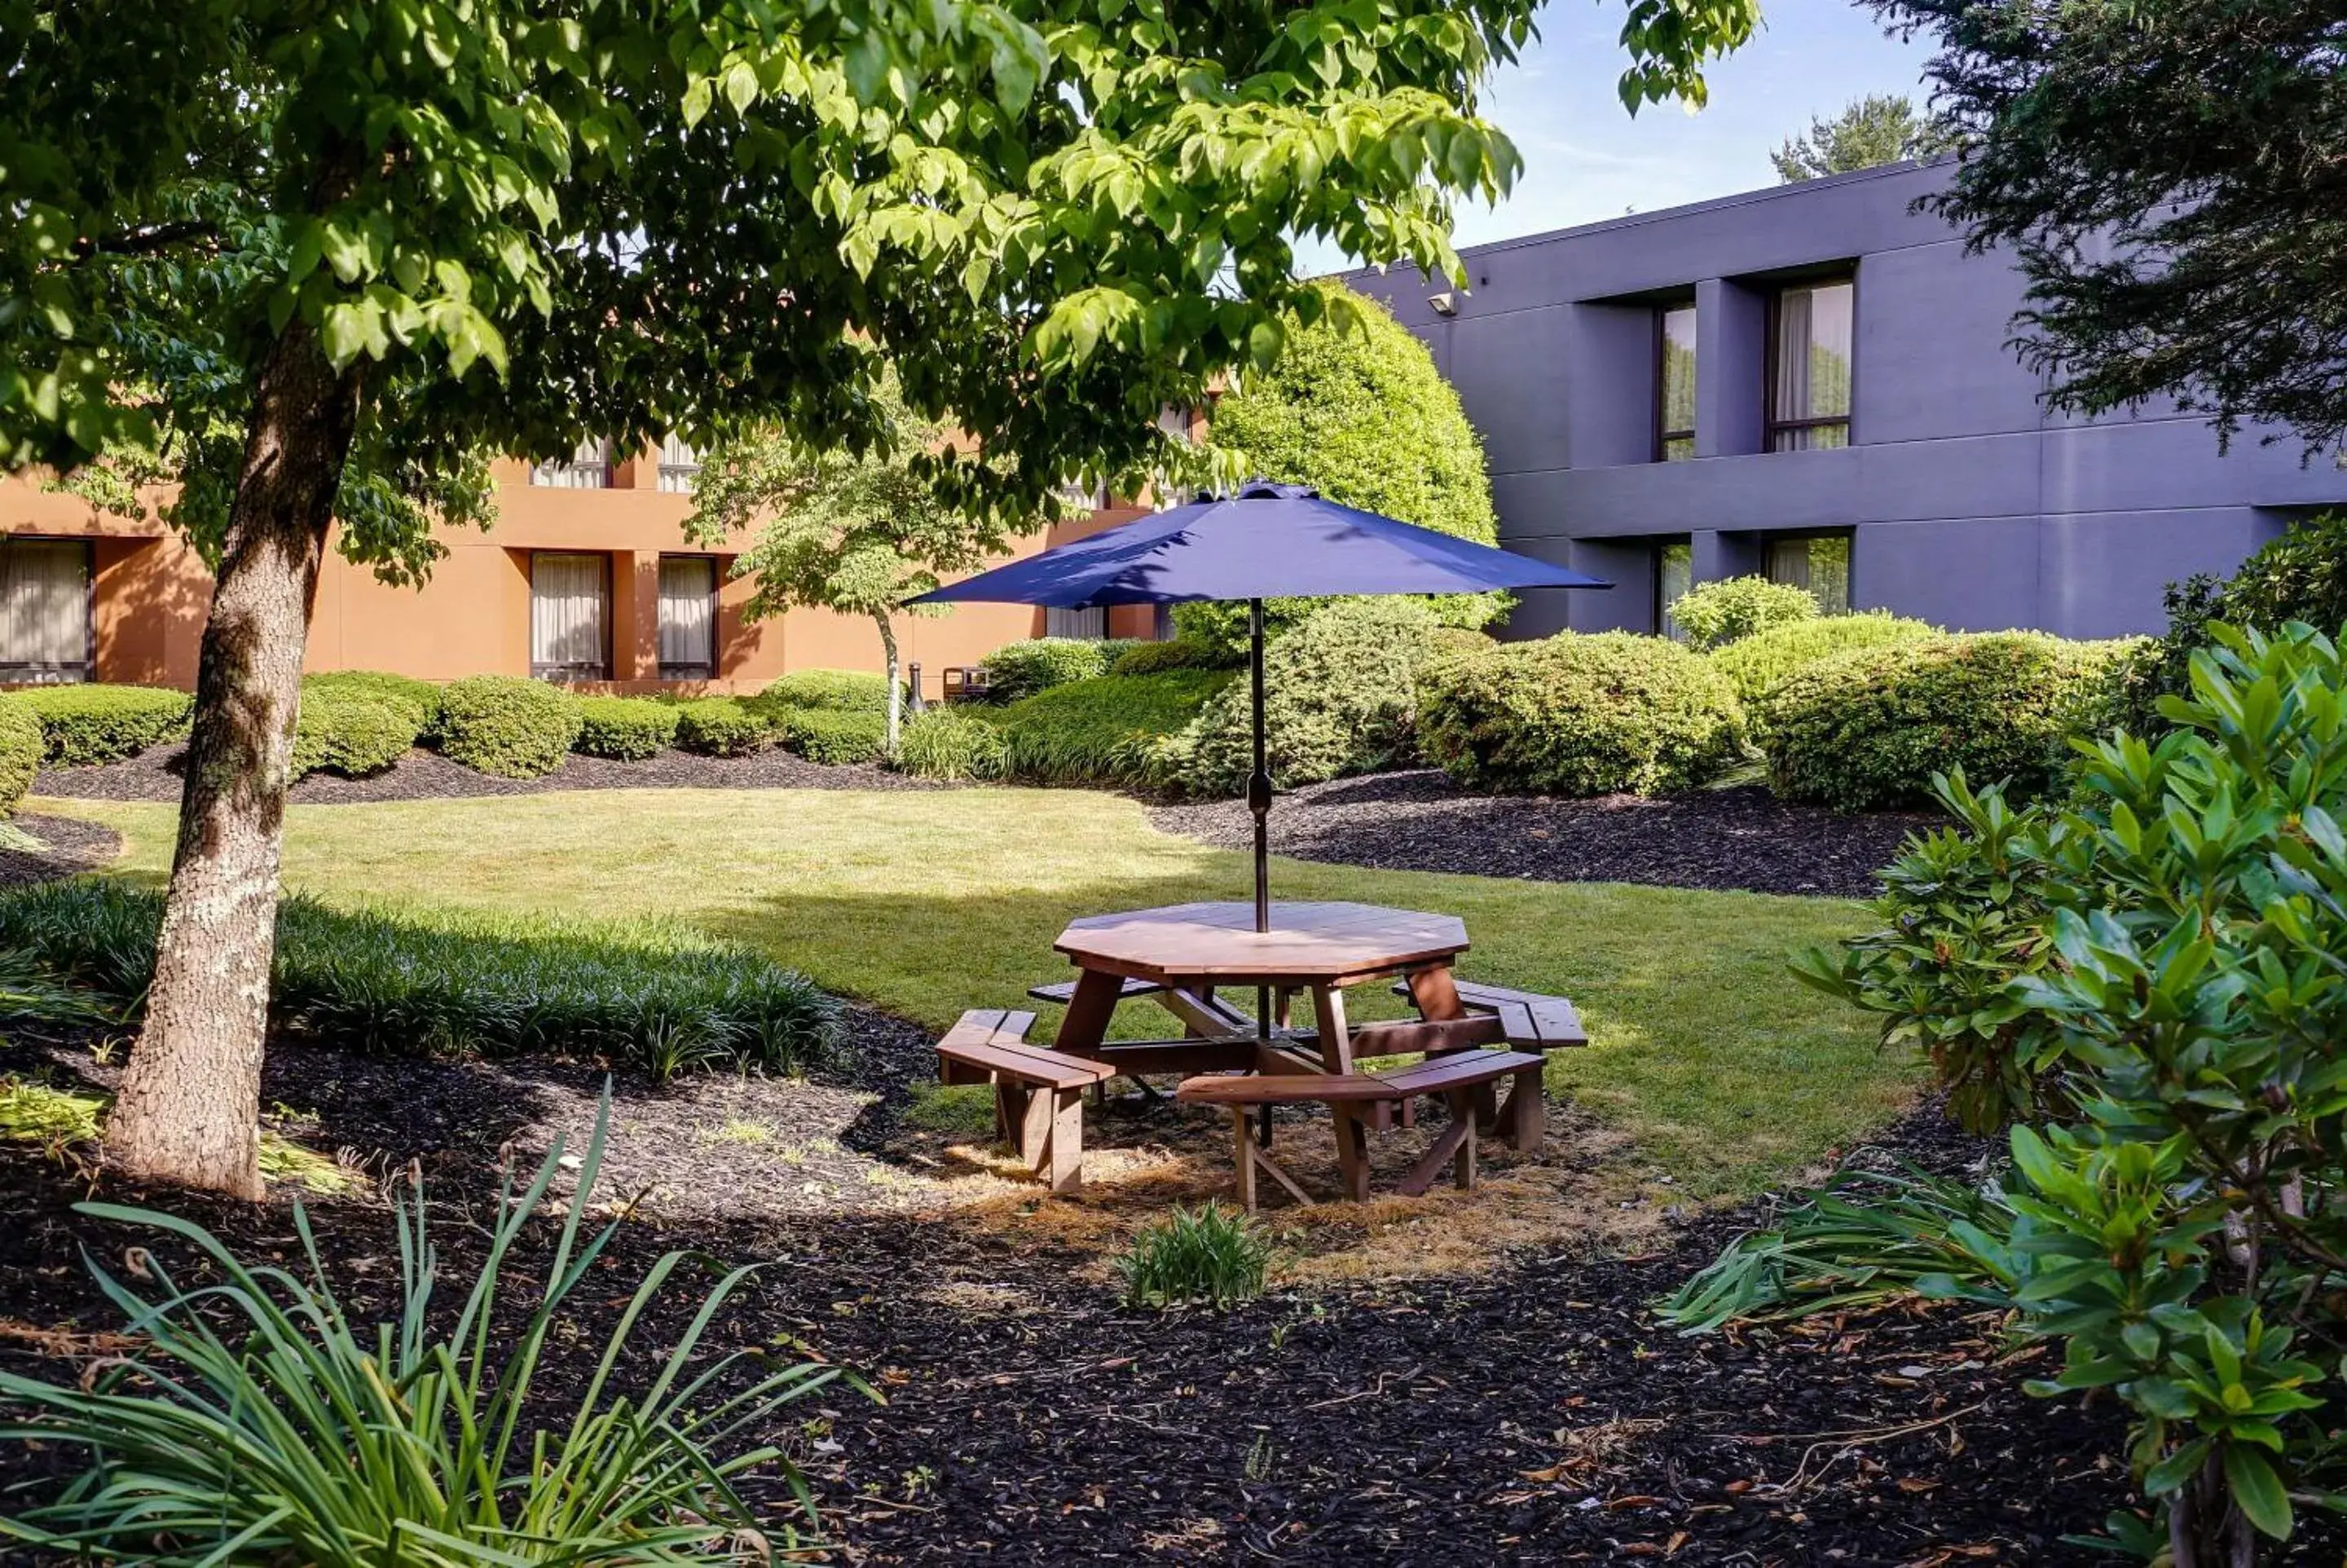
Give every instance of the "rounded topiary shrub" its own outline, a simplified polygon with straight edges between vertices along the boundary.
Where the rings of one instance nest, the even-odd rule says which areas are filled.
[[[740,756],[762,749],[774,739],[774,718],[753,712],[743,702],[723,696],[690,701],[676,707],[675,743],[682,749],[708,755]]]
[[[806,709],[782,714],[776,726],[783,746],[808,761],[827,765],[870,763],[880,759],[886,748],[886,714],[828,709]]]
[[[1845,651],[1916,641],[1942,634],[1939,629],[1921,620],[1900,618],[1879,610],[1782,622],[1716,649],[1706,656],[1736,686],[1739,698],[1748,704],[1795,670]]]
[[[1584,797],[1621,791],[1650,795],[1699,783],[1740,751],[1742,714],[1732,685],[1703,658],[1665,639],[1615,632],[1591,635],[1563,632],[1544,640],[1445,653],[1424,665],[1418,676],[1418,733],[1420,751],[1463,787]]]
[[[967,704],[930,708],[907,719],[903,727],[897,766],[913,776],[945,781],[965,781],[1000,777],[1005,764],[1006,742],[999,726],[989,715],[990,711]]]
[[[33,688],[15,694],[42,724],[46,759],[60,765],[92,765],[124,760],[158,743],[185,736],[193,705],[191,694],[167,689],[128,685],[83,684]]]
[[[1755,724],[1775,790],[1788,799],[1855,810],[1930,803],[1932,776],[1961,766],[1975,787],[2004,781],[2015,797],[2045,791],[2062,767],[2065,737],[2083,724],[2107,687],[2109,671],[2137,646],[2131,641],[2077,643],[2034,631],[1937,636],[1837,655],[1792,672],[1758,700]]]
[[[1047,637],[1010,643],[989,654],[979,662],[989,677],[989,699],[999,703],[1014,702],[1055,686],[1099,678],[1108,673],[1112,654],[1128,645],[1087,639]]]
[[[437,733],[442,703],[442,688],[434,682],[384,671],[350,671],[310,673],[302,679],[305,703],[313,692],[330,692],[346,695],[363,695],[392,705],[409,716],[418,740]]]
[[[519,778],[538,776],[558,770],[580,732],[578,699],[545,682],[510,676],[484,675],[456,682],[444,690],[440,749],[452,760],[488,774]]]
[[[820,709],[885,712],[887,703],[888,682],[885,675],[862,671],[817,669],[793,672],[775,679],[748,701],[753,706],[778,711]]]
[[[1418,670],[1436,649],[1440,629],[1434,612],[1423,602],[1407,599],[1350,599],[1327,602],[1269,647],[1266,656],[1266,720],[1267,757],[1273,778],[1285,787],[1388,767],[1414,756]],[[1251,685],[1244,677],[1221,690],[1198,717],[1181,783],[1194,793],[1225,794],[1241,791],[1253,766]]]
[[[674,742],[680,717],[675,706],[640,698],[593,695],[579,699],[580,729],[572,749],[587,755],[620,760],[649,759]]]
[[[1698,651],[1713,650],[1781,624],[1817,619],[1820,612],[1817,599],[1809,589],[1755,575],[1700,583],[1666,607],[1666,612],[1684,635],[1689,646]]]
[[[325,687],[304,690],[301,702],[292,758],[292,777],[298,780],[318,771],[360,778],[384,771],[405,757],[417,738],[417,718],[412,707],[365,693],[362,689]]]
[[[14,699],[0,698],[0,818],[8,815],[29,792],[43,760],[45,745],[41,725],[28,708]]]

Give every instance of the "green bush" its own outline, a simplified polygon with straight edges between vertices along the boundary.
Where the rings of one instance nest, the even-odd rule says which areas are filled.
[[[1920,620],[1899,618],[1880,610],[1781,622],[1715,649],[1706,657],[1734,683],[1740,700],[1748,704],[1793,671],[1836,654],[1860,649],[1911,641],[1938,634],[1940,630]]]
[[[440,749],[450,759],[486,774],[514,778],[539,777],[559,768],[580,732],[578,699],[546,682],[502,675],[481,675],[456,682],[444,689]]]
[[[1122,676],[1154,674],[1174,670],[1235,668],[1245,664],[1245,650],[1238,650],[1235,661],[1229,651],[1200,639],[1179,636],[1163,641],[1133,642],[1117,656],[1107,673]]]
[[[887,682],[885,675],[860,671],[818,669],[796,671],[777,678],[747,702],[753,708],[777,711],[824,709],[885,713],[887,706]]]
[[[1271,1253],[1271,1243],[1248,1214],[1225,1208],[1212,1200],[1194,1212],[1177,1206],[1164,1219],[1143,1225],[1114,1264],[1126,1306],[1162,1308],[1192,1303],[1225,1307],[1261,1296]]]
[[[0,696],[0,819],[8,816],[29,792],[42,763],[45,746],[41,724],[30,710],[14,700]]]
[[[719,756],[743,756],[769,745],[775,736],[773,720],[751,710],[736,698],[712,697],[686,702],[676,708],[675,744],[687,751]]]
[[[294,896],[281,905],[269,1015],[272,1034],[379,1056],[497,1057],[527,1054],[601,1055],[663,1078],[702,1065],[795,1071],[823,1057],[837,1033],[837,1006],[805,979],[746,948],[666,927],[614,928],[579,922],[434,912],[344,912]],[[133,1009],[142,1003],[151,971],[161,896],[107,880],[75,880],[0,892],[0,949],[15,949],[65,979]]]
[[[897,767],[913,776],[947,781],[981,780],[1000,777],[1005,768],[1006,743],[1000,728],[991,716],[993,711],[970,704],[932,707],[907,720],[901,735]]]
[[[292,757],[292,778],[300,779],[318,771],[360,778],[384,771],[405,757],[418,737],[414,708],[363,693],[360,690],[330,686],[306,688],[302,698]]]
[[[185,737],[193,704],[191,694],[165,689],[126,685],[80,684],[29,688],[15,694],[14,700],[26,705],[43,726],[46,760],[63,766],[100,764],[123,760],[162,742]]]
[[[1150,785],[1164,782],[1166,744],[1194,723],[1207,702],[1233,680],[1228,671],[1187,670],[1144,676],[1112,676],[1058,686],[1000,711],[1004,776],[1036,784]]]
[[[92,1363],[87,1377],[55,1383],[0,1371],[0,1398],[19,1413],[0,1436],[56,1448],[87,1465],[57,1496],[7,1522],[17,1540],[76,1560],[130,1564],[693,1563],[735,1559],[716,1543],[751,1542],[791,1556],[798,1537],[738,1495],[736,1479],[772,1465],[814,1520],[804,1480],[775,1447],[742,1447],[742,1436],[780,1430],[784,1407],[843,1378],[835,1368],[808,1360],[777,1367],[756,1348],[720,1351],[706,1339],[751,1272],[744,1267],[682,1299],[664,1286],[704,1260],[674,1251],[657,1260],[631,1292],[596,1264],[622,1222],[581,1235],[609,1135],[608,1093],[581,1160],[558,1137],[530,1182],[506,1177],[486,1223],[483,1259],[457,1313],[448,1312],[421,1179],[396,1198],[393,1214],[401,1284],[395,1315],[374,1322],[361,1300],[339,1298],[299,1207],[300,1260],[251,1265],[197,1223],[162,1213],[94,1204],[91,1219],[142,1227],[169,1243],[138,1255],[126,1280],[90,1262],[100,1289],[128,1316],[135,1351]],[[599,1313],[614,1320],[600,1365],[631,1367],[634,1394],[604,1378],[538,1378]],[[544,1217],[566,1159],[579,1167],[559,1225]],[[196,1264],[176,1279],[163,1259],[190,1251]]]
[[[1667,613],[1684,634],[1689,645],[1699,651],[1716,649],[1776,626],[1816,619],[1820,614],[1818,600],[1809,589],[1754,575],[1713,581],[1696,586],[1667,606]]]
[[[1974,780],[2004,781],[2014,796],[2041,793],[2054,782],[2065,762],[2066,738],[2083,726],[2108,685],[2110,671],[2133,651],[2130,643],[2076,643],[2034,631],[1939,636],[1835,655],[1794,671],[1758,700],[1754,725],[1776,791],[1785,798],[1851,811],[1929,803],[1933,774],[1959,768]]]
[[[783,746],[809,761],[826,765],[868,764],[878,760],[886,751],[886,714],[824,708],[787,712],[779,716],[775,730]]]
[[[677,707],[641,698],[592,695],[578,699],[580,730],[572,748],[585,755],[620,760],[649,759],[675,740],[680,718]]]
[[[436,735],[439,728],[444,690],[434,682],[388,672],[363,671],[317,672],[302,678],[305,702],[313,692],[332,692],[344,695],[362,695],[390,703],[412,718],[415,735],[420,740]]]
[[[1270,772],[1283,788],[1368,772],[1410,759],[1414,753],[1418,670],[1436,649],[1436,616],[1423,602],[1407,599],[1343,599],[1321,605],[1266,651],[1266,726]],[[1252,712],[1249,682],[1242,677],[1225,688],[1204,709],[1194,728],[1180,782],[1196,794],[1238,793],[1252,770]]]
[[[1731,683],[1701,657],[1665,639],[1615,632],[1591,635],[1563,632],[1547,639],[1443,654],[1430,661],[1419,674],[1419,741],[1423,753],[1465,788],[1583,796],[1618,792],[1654,794],[1699,783],[1738,753],[1744,720]]]
[[[1109,665],[1119,646],[1097,640],[1046,636],[1009,644],[987,655],[980,662],[989,678],[989,700],[1002,704],[1012,703],[1058,685],[1100,678],[1108,673]]]

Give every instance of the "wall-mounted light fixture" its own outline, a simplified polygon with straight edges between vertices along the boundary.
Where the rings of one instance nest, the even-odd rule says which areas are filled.
[[[1454,294],[1448,291],[1429,295],[1428,303],[1437,315],[1447,319],[1456,317],[1458,306]]]

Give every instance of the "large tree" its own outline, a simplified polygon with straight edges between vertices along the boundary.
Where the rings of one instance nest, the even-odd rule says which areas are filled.
[[[878,366],[893,362],[913,410],[954,420],[1002,464],[938,463],[940,493],[975,508],[1031,507],[1058,473],[1131,470],[1147,458],[1160,405],[1194,401],[1217,372],[1277,355],[1299,236],[1450,272],[1450,201],[1504,190],[1517,156],[1477,111],[1481,82],[1530,36],[1534,0],[1156,4],[1140,0],[0,0],[0,461],[65,467],[155,439],[155,356],[171,357],[190,302],[220,358],[210,394],[240,434],[220,520],[180,825],[147,1013],[108,1133],[109,1155],[136,1174],[257,1193],[255,1119],[289,757],[313,589],[355,454],[428,495],[461,496],[483,449],[555,456],[588,436],[645,443],[672,430],[705,445],[735,421],[764,416],[854,451],[875,437]],[[1632,0],[1626,100],[1698,91],[1704,58],[1749,35],[1758,0]],[[404,569],[429,567],[425,509],[381,508],[343,547]],[[179,268],[187,292],[159,314],[132,270]]]
[[[1769,156],[1781,182],[1794,183],[1908,159],[1928,158],[1953,149],[1957,139],[1949,126],[1918,110],[1910,97],[1902,94],[1878,94],[1853,100],[1834,117],[1814,117],[1808,132],[1789,138]]]
[[[1936,32],[1943,47],[1930,67],[1939,105],[1975,143],[1936,209],[1969,229],[1973,247],[2007,250],[2028,275],[2029,296],[2019,323],[2025,359],[2046,376],[2055,405],[2089,415],[2172,397],[2231,435],[2247,424],[2291,426],[2311,452],[2336,446],[2347,426],[2347,24],[2334,0],[2098,0],[2011,5],[1973,0],[1870,0],[1892,25]]]

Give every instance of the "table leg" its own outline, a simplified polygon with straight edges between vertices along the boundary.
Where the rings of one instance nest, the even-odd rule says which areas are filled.
[[[1341,1076],[1354,1071],[1351,1044],[1341,991],[1333,987],[1314,986],[1312,992],[1322,1056],[1328,1071]]]
[[[1104,1040],[1115,1009],[1122,995],[1122,978],[1097,970],[1085,969],[1081,974],[1052,1044],[1054,1049],[1078,1055],[1094,1056]]]

